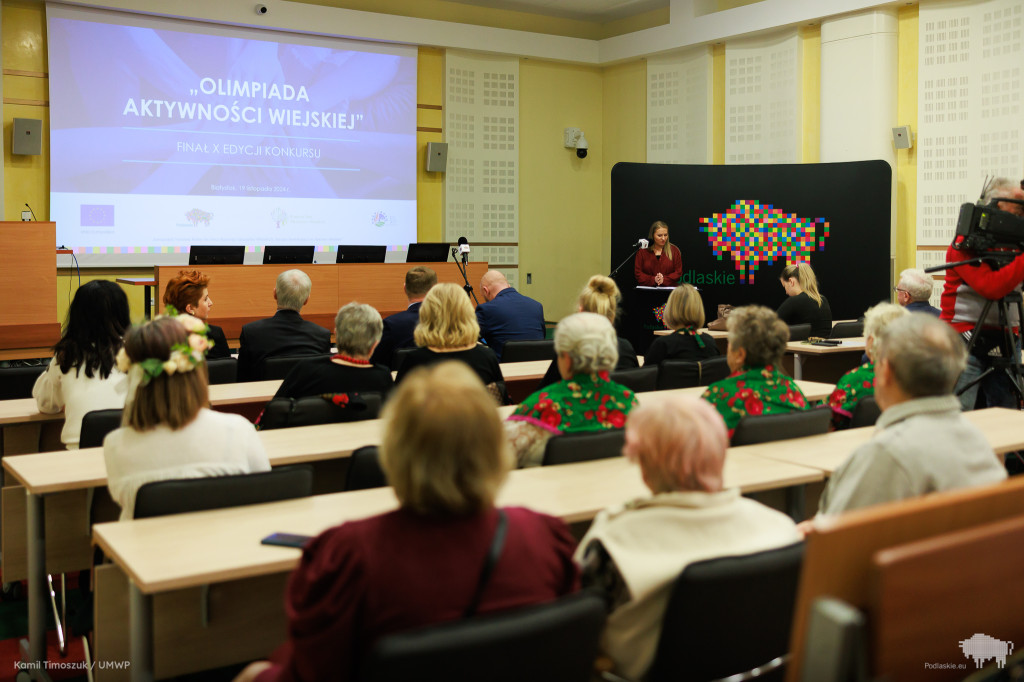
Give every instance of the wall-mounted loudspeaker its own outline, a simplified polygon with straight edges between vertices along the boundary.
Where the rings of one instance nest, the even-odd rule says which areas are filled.
[[[448,147],[448,143],[442,143],[430,142],[427,146],[427,153],[426,170],[432,172],[445,172],[446,170]]]
[[[910,149],[912,146],[912,134],[909,126],[892,127],[893,142],[896,149]]]
[[[42,121],[38,119],[14,118],[11,149],[11,154],[22,155],[41,155],[41,131]]]

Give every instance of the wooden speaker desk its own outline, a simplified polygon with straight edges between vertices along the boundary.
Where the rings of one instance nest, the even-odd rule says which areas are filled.
[[[47,354],[45,349],[55,344],[60,339],[60,324],[58,320],[56,286],[55,222],[1,221],[0,226],[0,291],[6,292],[0,299],[0,359],[7,357],[39,357]]]

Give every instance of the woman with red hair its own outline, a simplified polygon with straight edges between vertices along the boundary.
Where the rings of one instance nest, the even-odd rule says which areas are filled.
[[[207,336],[212,345],[207,355],[208,359],[230,358],[231,352],[222,329],[207,322],[212,303],[208,289],[209,277],[196,270],[183,270],[168,282],[163,295],[164,306],[173,306],[179,313],[194,316],[208,325]]]

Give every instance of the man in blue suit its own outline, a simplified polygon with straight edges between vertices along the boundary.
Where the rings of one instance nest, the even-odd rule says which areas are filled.
[[[500,361],[505,343],[511,340],[541,340],[545,338],[545,327],[542,303],[521,294],[511,287],[502,273],[496,270],[488,270],[481,280],[480,289],[485,301],[476,308],[476,313],[481,332],[481,339],[492,348]]]
[[[431,268],[423,266],[412,267],[406,274],[404,288],[409,304],[407,310],[389,316],[383,320],[383,330],[381,340],[371,358],[372,363],[391,366],[395,350],[416,347],[413,337],[415,328],[419,321],[419,309],[426,294],[437,282],[437,275]]]

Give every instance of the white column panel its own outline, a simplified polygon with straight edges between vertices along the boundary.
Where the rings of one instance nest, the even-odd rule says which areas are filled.
[[[710,47],[702,47],[695,50],[648,59],[647,74],[647,108],[648,140],[647,161],[651,163],[676,163],[705,164],[711,162],[712,150],[711,120],[712,116],[712,60]]]

